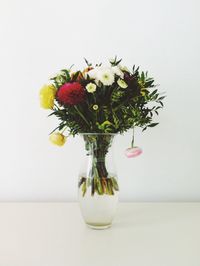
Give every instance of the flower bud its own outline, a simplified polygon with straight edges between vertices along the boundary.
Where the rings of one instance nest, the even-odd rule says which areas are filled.
[[[52,133],[49,138],[50,141],[55,145],[59,146],[63,146],[65,144],[66,140],[66,138],[63,134],[59,133]]]
[[[123,80],[122,79],[118,79],[117,83],[119,86],[120,87],[124,89],[128,87],[127,83]]]
[[[125,154],[127,158],[131,158],[139,156],[142,152],[142,149],[138,147],[132,147],[134,148],[129,148],[125,150]]]

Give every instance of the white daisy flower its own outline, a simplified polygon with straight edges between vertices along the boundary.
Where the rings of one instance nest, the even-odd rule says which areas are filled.
[[[94,93],[96,90],[96,85],[94,83],[90,83],[88,84],[87,84],[86,88],[87,92],[92,93]]]
[[[110,69],[112,68],[100,68],[97,73],[97,80],[101,81],[103,85],[107,86],[111,86],[114,82],[114,74],[112,70]]]
[[[122,79],[119,79],[118,78],[117,83],[120,87],[124,89],[128,87],[127,83],[123,80]]]
[[[114,74],[118,76],[122,79],[123,79],[124,75],[124,74],[121,70],[119,66],[115,66],[111,68]]]

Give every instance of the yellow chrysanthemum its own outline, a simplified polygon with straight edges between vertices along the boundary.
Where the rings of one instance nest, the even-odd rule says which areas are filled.
[[[40,101],[41,107],[43,107],[45,109],[52,109],[54,105],[54,101],[56,92],[56,88],[52,85],[45,85],[41,88],[40,93]]]
[[[66,140],[66,138],[63,134],[59,133],[52,133],[49,138],[50,141],[54,144],[58,146],[63,146],[65,144]]]

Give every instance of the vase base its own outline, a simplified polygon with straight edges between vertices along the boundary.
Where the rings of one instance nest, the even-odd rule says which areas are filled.
[[[110,228],[112,224],[94,224],[86,223],[87,226],[92,229],[98,230],[102,230]]]

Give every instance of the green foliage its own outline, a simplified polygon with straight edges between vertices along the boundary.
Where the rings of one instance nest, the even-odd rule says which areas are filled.
[[[106,86],[99,82],[97,83],[97,87],[95,93],[90,93],[85,90],[85,101],[75,106],[62,105],[58,102],[55,101],[55,106],[53,111],[50,115],[55,115],[59,120],[59,125],[56,129],[61,130],[66,127],[69,131],[70,134],[75,135],[79,133],[87,133],[91,132],[102,133],[122,133],[133,127],[141,127],[144,131],[148,128],[158,125],[158,123],[153,121],[154,117],[158,115],[161,108],[163,108],[163,100],[165,97],[160,94],[154,83],[154,79],[148,76],[148,72],[140,72],[138,67],[133,66],[132,73],[126,70],[122,70],[124,74],[124,80],[128,86],[127,88],[122,88],[116,83],[119,77],[115,74],[115,82],[110,86]],[[58,90],[64,83],[78,81],[85,89],[87,84],[94,81],[86,73],[83,77],[82,72],[78,71],[72,74],[70,69],[63,69],[58,75],[52,78],[53,83]],[[119,66],[121,60],[117,60],[117,56],[110,62],[112,66]],[[92,64],[85,59],[87,66],[91,68]],[[94,104],[98,106],[98,111],[93,109]],[[101,64],[95,66],[99,67]]]

